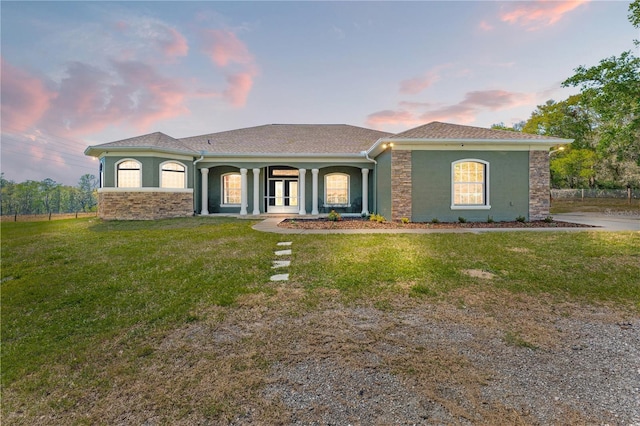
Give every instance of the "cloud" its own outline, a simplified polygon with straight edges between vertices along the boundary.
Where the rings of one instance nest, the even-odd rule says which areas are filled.
[[[0,64],[2,74],[1,85],[2,96],[0,109],[2,117],[2,127],[12,132],[19,132],[27,130],[42,117],[49,107],[56,94],[47,88],[43,81],[23,70],[15,67],[1,57]]]
[[[198,95],[203,96],[207,94],[212,97],[220,95],[234,107],[244,107],[253,85],[255,77],[258,73],[254,57],[244,43],[233,32],[226,30],[205,30],[203,34],[203,50],[210,58],[213,64],[227,72],[227,86],[221,93],[214,91],[199,91]]]
[[[419,93],[431,86],[435,83],[440,80],[440,74],[444,69],[451,68],[453,64],[448,63],[444,64],[438,65],[424,74],[420,76],[401,81],[399,91],[402,94],[414,95]]]
[[[516,2],[507,10],[503,11],[500,15],[501,20],[508,23],[518,25],[530,31],[538,30],[544,27],[553,25],[562,19],[564,15],[587,3],[589,0],[556,1],[547,0],[538,0],[534,2]]]
[[[481,21],[479,24],[479,26],[480,30],[485,31],[490,31],[494,29],[494,26],[489,23],[485,21]]]
[[[254,59],[245,44],[237,38],[233,32],[226,30],[205,30],[203,33],[203,51],[208,54],[213,63],[219,67],[225,67],[233,63],[240,64],[250,65],[254,63]]]
[[[464,99],[455,104],[432,108],[432,104],[415,102],[400,102],[398,110],[384,110],[369,115],[366,121],[367,125],[380,129],[401,124],[408,128],[433,121],[454,122],[460,124],[466,124],[473,123],[480,112],[487,110],[493,111],[507,109],[535,102],[533,95],[502,90],[487,90],[485,91],[472,91],[465,94]]]
[[[152,18],[132,16],[117,22],[113,25],[118,32],[123,35],[124,39],[115,39],[114,42],[118,43],[120,52],[119,59],[124,60],[143,60],[151,62],[174,62],[177,58],[187,56],[189,49],[186,37],[176,29],[161,21]]]

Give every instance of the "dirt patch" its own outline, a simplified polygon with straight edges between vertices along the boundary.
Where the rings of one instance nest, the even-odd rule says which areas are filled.
[[[135,359],[114,355],[104,373],[105,384],[66,410],[57,410],[54,417],[47,413],[56,401],[44,399],[37,417],[15,411],[4,418],[10,424],[67,424],[76,422],[118,424],[294,424],[425,424],[629,424],[640,421],[640,389],[640,318],[610,306],[588,306],[575,303],[559,303],[547,295],[527,296],[494,289],[462,288],[437,299],[410,296],[409,288],[366,302],[343,304],[339,292],[323,289],[309,290],[292,283],[273,285],[272,292],[245,295],[232,307],[201,308],[194,320],[169,333],[151,339],[156,342]]]
[[[462,272],[467,275],[472,277],[490,280],[494,278],[495,276],[496,275],[492,273],[487,271],[475,269],[466,269],[462,271]]]
[[[502,222],[465,222],[467,223],[449,222],[433,223],[413,222],[407,223],[386,221],[384,222],[377,222],[362,218],[344,218],[338,221],[332,221],[325,218],[316,218],[312,219],[286,219],[278,224],[279,227],[291,229],[473,229],[502,228],[569,228],[592,227],[591,225],[587,225],[567,222],[555,221],[544,221],[544,220],[525,222],[514,221]]]

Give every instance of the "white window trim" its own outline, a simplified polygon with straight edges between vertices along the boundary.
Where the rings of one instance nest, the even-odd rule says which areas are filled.
[[[351,199],[350,194],[350,183],[351,177],[348,173],[334,172],[333,173],[329,173],[324,176],[324,201],[323,207],[335,207],[340,208],[351,207],[350,200]],[[327,178],[331,176],[335,176],[336,175],[346,176],[347,180],[347,204],[342,203],[338,203],[334,204],[327,203]]]
[[[188,181],[187,176],[188,170],[187,166],[183,163],[179,161],[173,160],[169,160],[161,163],[159,167],[159,188],[163,188],[162,184],[163,166],[167,164],[172,163],[178,164],[184,167],[184,178],[183,187],[181,188],[170,188],[173,189],[186,189],[188,184]]]
[[[451,203],[450,210],[487,210],[491,209],[490,200],[490,163],[484,160],[471,158],[457,160],[451,163]],[[466,162],[475,162],[483,164],[485,167],[484,180],[485,204],[479,205],[458,205],[454,204],[455,196],[455,178],[454,173],[456,164],[463,163]]]
[[[220,200],[221,198],[220,206],[223,207],[240,207],[242,203],[224,203],[224,177],[230,175],[238,175],[241,179],[241,175],[240,171],[236,172],[231,172],[225,173],[220,176]]]
[[[143,187],[142,176],[142,163],[139,161],[133,158],[125,158],[115,163],[115,187],[120,188],[139,188]],[[128,162],[126,161],[132,161],[138,164],[139,166],[139,174],[140,186],[136,187],[128,187],[120,186],[119,181],[120,180],[119,173],[119,165],[124,162]]]

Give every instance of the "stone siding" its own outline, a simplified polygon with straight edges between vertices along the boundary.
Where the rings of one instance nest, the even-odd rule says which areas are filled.
[[[550,210],[550,179],[549,156],[548,151],[529,151],[529,220],[540,220],[549,216]]]
[[[392,221],[399,221],[404,217],[412,219],[412,151],[404,150],[395,150],[391,152],[391,189]]]
[[[124,192],[116,191],[99,191],[98,196],[98,215],[101,219],[108,220],[149,220],[193,216],[193,192],[168,192],[160,191],[156,192],[140,191],[128,191]]]

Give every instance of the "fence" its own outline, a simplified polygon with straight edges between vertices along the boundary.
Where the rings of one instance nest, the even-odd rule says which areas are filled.
[[[554,199],[573,199],[596,198],[634,199],[640,198],[640,190],[626,189],[551,189],[551,197]]]
[[[0,216],[0,221],[5,222],[22,222],[45,221],[66,219],[90,217],[96,217],[98,212],[77,212],[75,213],[44,214],[34,215],[23,215],[19,214],[5,215]]]

